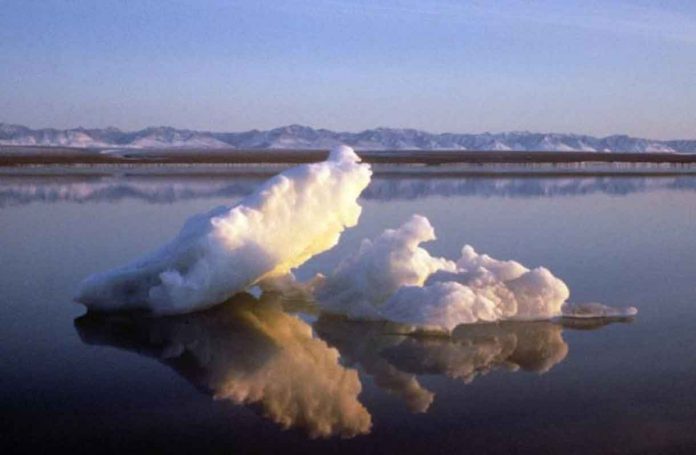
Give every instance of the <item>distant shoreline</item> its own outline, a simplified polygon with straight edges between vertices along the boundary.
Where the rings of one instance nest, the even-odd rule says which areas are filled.
[[[61,147],[22,146],[0,146],[0,167],[13,167],[47,165],[95,165],[182,164],[296,164],[323,161],[329,152],[321,150],[254,150],[220,149],[215,150],[177,149],[124,150],[102,149],[88,149]],[[417,151],[400,150],[396,151],[357,151],[364,161],[375,164],[416,164],[432,166],[454,164],[562,164],[585,163],[615,163],[696,164],[696,154],[650,153],[634,153],[517,151],[472,151],[450,150]]]

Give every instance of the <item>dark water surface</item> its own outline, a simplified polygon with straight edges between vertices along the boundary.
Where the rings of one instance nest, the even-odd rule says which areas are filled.
[[[242,295],[206,313],[159,319],[85,316],[84,308],[71,302],[79,280],[94,272],[117,266],[171,239],[189,215],[240,199],[263,179],[257,176],[157,177],[120,175],[13,177],[0,175],[0,440],[5,448],[21,453],[54,450],[117,452],[202,452],[523,453],[696,453],[696,177],[451,177],[377,176],[364,195],[361,224],[345,233],[338,247],[311,260],[297,272],[301,279],[330,270],[363,239],[400,224],[415,212],[429,217],[439,237],[427,247],[433,254],[456,258],[465,242],[499,259],[515,259],[528,266],[545,266],[569,285],[572,300],[639,308],[635,321],[578,325],[560,322],[506,323],[457,328],[452,338],[401,335],[386,324],[348,322],[316,315],[301,302],[284,302],[276,295]]]

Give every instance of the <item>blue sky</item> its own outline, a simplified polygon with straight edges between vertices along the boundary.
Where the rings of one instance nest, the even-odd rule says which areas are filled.
[[[520,130],[588,133],[598,135],[620,133],[657,138],[696,138],[696,1],[574,1],[296,0],[201,1],[109,0],[0,0],[0,121],[24,124],[34,127],[102,127],[111,125],[130,130],[155,125],[230,131],[273,127],[293,123],[339,130],[358,130],[380,126],[411,127],[437,132],[474,132]]]

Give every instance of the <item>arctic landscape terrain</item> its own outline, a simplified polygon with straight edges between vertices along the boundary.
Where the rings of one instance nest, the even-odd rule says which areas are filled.
[[[269,130],[253,130],[241,132],[220,132],[200,131],[167,127],[151,127],[135,131],[123,131],[114,127],[89,129],[85,128],[59,129],[50,128],[34,129],[24,126],[5,123],[0,123],[0,146],[44,146],[90,148],[163,149],[236,149],[245,150],[264,149],[325,150],[340,144],[348,145],[357,150],[411,150],[418,151],[435,150],[490,151],[557,151],[635,153],[696,153],[696,139],[656,140],[619,135],[600,137],[576,134],[513,132],[469,134],[461,133],[432,133],[415,129],[389,128],[370,129],[359,132],[340,132],[297,125],[291,125]]]

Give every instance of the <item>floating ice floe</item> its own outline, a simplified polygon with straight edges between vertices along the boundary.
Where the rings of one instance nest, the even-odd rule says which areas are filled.
[[[419,244],[436,238],[429,220],[423,216],[415,215],[398,229],[388,229],[374,240],[364,240],[356,253],[343,261],[331,275],[315,291],[321,309],[330,313],[341,314],[353,319],[385,320],[412,326],[419,329],[450,332],[460,324],[506,320],[543,320],[561,316],[569,294],[567,285],[544,267],[529,269],[516,261],[502,261],[477,252],[469,245],[464,246],[457,261],[432,256]],[[596,317],[630,313],[635,315],[636,309],[620,310],[608,307],[585,304],[565,307],[570,315],[579,314]]]
[[[471,246],[464,246],[457,261],[433,256],[419,245],[436,237],[428,218],[416,215],[398,229],[388,229],[374,240],[364,240],[356,253],[344,260],[328,278],[318,277],[307,283],[297,283],[291,271],[312,257],[335,246],[343,230],[356,224],[362,210],[357,199],[370,182],[371,172],[350,147],[340,146],[332,150],[327,161],[292,168],[270,179],[255,192],[232,207],[219,207],[207,213],[190,218],[175,239],[158,250],[124,267],[90,276],[82,284],[76,300],[97,311],[146,310],[156,315],[183,313],[206,309],[254,286],[269,291],[315,297],[321,310],[355,319],[386,320],[424,330],[451,332],[457,325],[506,320],[540,320],[563,316],[575,318],[620,317],[635,315],[635,308],[617,309],[598,304],[568,304],[569,288],[545,267],[530,269],[515,261],[501,261],[476,252]]]
[[[335,246],[343,230],[356,224],[362,210],[356,199],[370,182],[371,174],[370,166],[363,163],[350,147],[340,146],[332,150],[327,161],[294,167],[268,180],[255,192],[232,207],[218,207],[208,213],[195,216],[188,220],[176,238],[158,250],[123,267],[90,276],[82,283],[76,300],[92,310],[105,311],[145,309],[155,314],[185,313],[208,308],[262,281],[284,276],[313,256]]]

